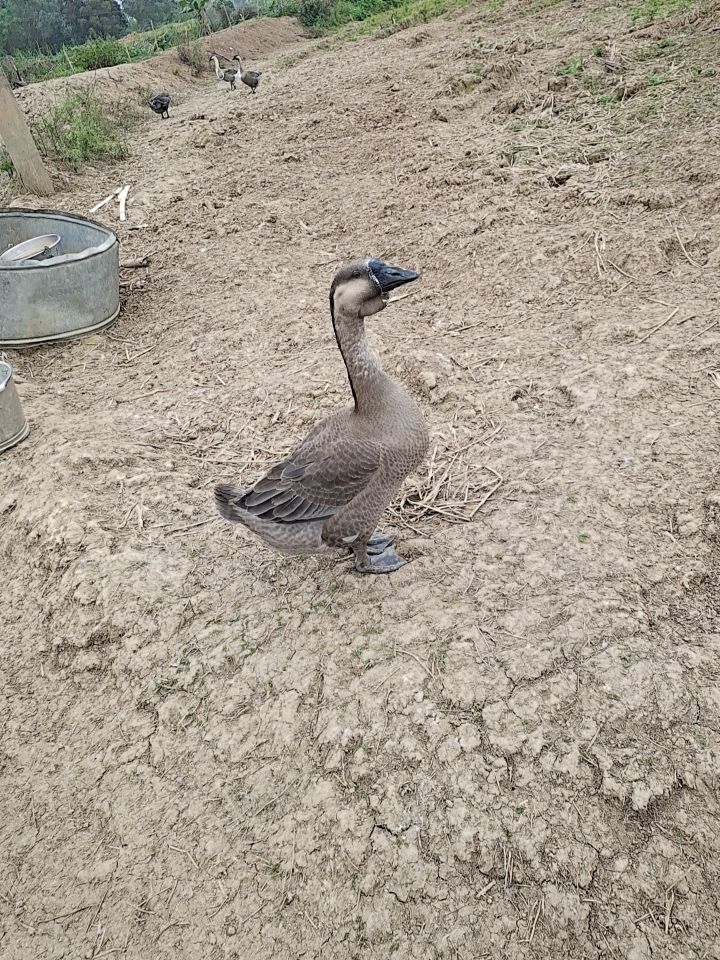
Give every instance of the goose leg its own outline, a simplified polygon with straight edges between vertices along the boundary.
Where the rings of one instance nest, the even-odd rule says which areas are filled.
[[[359,573],[368,574],[390,573],[407,563],[390,546],[394,539],[377,531],[376,526],[400,484],[397,479],[376,479],[328,520],[322,529],[322,540],[330,547],[343,549],[349,546],[355,555],[355,568]]]

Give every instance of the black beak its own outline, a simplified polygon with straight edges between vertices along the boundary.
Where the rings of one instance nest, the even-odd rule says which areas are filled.
[[[368,267],[371,275],[378,285],[382,293],[388,293],[394,289],[402,285],[418,279],[419,275],[417,272],[391,265],[383,261],[377,259],[369,260]]]

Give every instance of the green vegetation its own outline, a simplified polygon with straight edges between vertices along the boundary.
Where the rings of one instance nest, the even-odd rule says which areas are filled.
[[[648,85],[653,86],[661,85],[672,81],[671,79],[667,74],[659,72],[652,72],[646,77]]]
[[[160,24],[166,24],[179,18],[178,4],[173,0],[123,0],[123,9],[129,20],[131,27],[136,30],[147,31]]]
[[[129,154],[124,132],[135,117],[127,106],[111,108],[100,102],[90,91],[80,94],[70,94],[33,125],[33,132],[40,151],[44,156],[62,162],[77,171],[87,161],[123,159]]]
[[[637,60],[641,61],[658,58],[671,52],[677,44],[677,39],[670,37],[665,37],[654,43],[641,48],[636,52],[635,56]]]
[[[268,12],[271,16],[296,16],[305,27],[316,35],[352,21],[361,21],[399,5],[398,0],[270,0]]]
[[[642,20],[651,22],[658,18],[662,18],[689,11],[692,7],[697,6],[697,0],[641,0],[629,10],[632,22]]]
[[[572,57],[567,63],[559,65],[555,71],[556,75],[561,76],[577,77],[583,74],[585,69],[584,60],[580,57]]]
[[[198,39],[181,42],[177,47],[177,55],[180,62],[189,67],[193,76],[201,76],[203,72],[207,69],[207,55],[202,42]]]
[[[0,4],[0,53],[9,53],[15,50],[43,49],[53,51],[65,43],[75,44],[82,43],[92,36],[117,37],[128,31],[128,19],[121,6],[114,0],[84,0],[83,4],[74,0],[33,0],[31,5],[25,0],[3,0]]]
[[[167,24],[154,30],[122,40],[115,38],[92,38],[83,44],[61,47],[56,53],[49,55],[16,53],[11,57],[2,58],[2,66],[9,79],[14,80],[16,69],[25,82],[34,82],[122,64],[144,60],[166,49],[191,42],[198,34],[197,23],[192,21]]]
[[[466,5],[470,0],[400,0],[388,9],[365,18],[359,30],[360,34],[374,34],[385,35],[405,29],[417,24],[429,22],[433,19],[453,9]]]
[[[269,16],[295,16],[315,36],[338,29],[349,23],[363,23],[361,33],[392,32],[419,23],[424,23],[455,7],[463,5],[469,0],[268,0],[266,11]]]
[[[616,88],[599,94],[596,99],[598,104],[604,106],[610,106],[619,102],[620,100],[620,95]]]
[[[11,81],[32,82],[145,59],[171,47],[189,43],[200,35],[208,34],[257,15],[264,0],[244,0],[238,8],[232,0],[126,0],[122,5],[112,0],[34,0],[32,14],[28,13],[27,0],[0,0],[0,66]]]

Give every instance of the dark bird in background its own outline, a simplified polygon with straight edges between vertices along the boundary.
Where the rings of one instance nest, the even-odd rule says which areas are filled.
[[[172,99],[169,93],[161,92],[149,99],[148,104],[152,110],[164,119],[169,117],[168,109]]]

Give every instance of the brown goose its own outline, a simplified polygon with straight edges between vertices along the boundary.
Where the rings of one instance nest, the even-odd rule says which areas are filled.
[[[254,71],[246,71],[243,69],[240,56],[235,55],[232,60],[238,60],[238,74],[240,79],[245,85],[249,87],[252,93],[256,94],[256,89],[259,84],[262,72]]]
[[[352,549],[356,568],[361,573],[390,573],[406,563],[391,547],[395,538],[376,531],[376,525],[406,476],[422,461],[428,446],[428,434],[421,412],[404,390],[386,375],[368,346],[363,319],[386,308],[391,290],[418,278],[418,274],[375,259],[351,263],[338,271],[330,289],[330,310],[336,338],[347,370],[355,405],[332,414],[314,427],[304,442],[247,490],[224,483],[215,488],[215,501],[224,519],[243,524],[270,546],[290,555],[317,554],[333,549]]]

